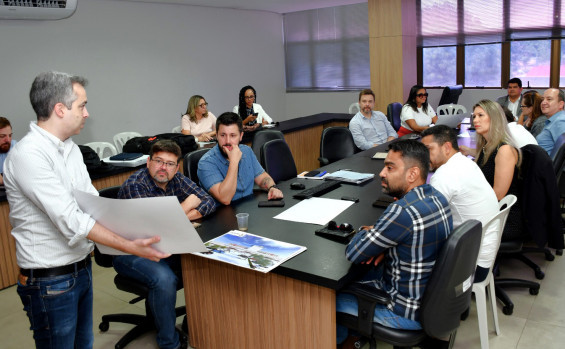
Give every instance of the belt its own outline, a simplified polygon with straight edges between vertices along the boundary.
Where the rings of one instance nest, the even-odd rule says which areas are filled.
[[[35,278],[52,277],[68,274],[74,273],[79,271],[87,267],[91,263],[89,254],[85,259],[68,265],[57,267],[37,269],[25,269],[21,268],[20,272],[23,276]]]

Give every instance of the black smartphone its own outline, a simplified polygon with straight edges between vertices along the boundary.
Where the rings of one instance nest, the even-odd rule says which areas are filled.
[[[309,172],[305,174],[304,173],[304,177],[314,177],[320,173],[320,171],[318,171],[314,170]]]

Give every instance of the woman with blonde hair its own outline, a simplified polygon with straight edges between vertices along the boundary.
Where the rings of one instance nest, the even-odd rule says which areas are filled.
[[[187,109],[181,120],[181,132],[186,135],[193,135],[197,141],[203,142],[212,140],[216,134],[216,117],[210,112],[207,109],[208,104],[203,96],[195,95],[189,98]]]
[[[521,161],[521,152],[514,144],[509,134],[506,117],[500,105],[490,100],[482,100],[473,106],[472,120],[476,131],[476,138],[477,146],[475,150],[464,146],[459,147],[464,155],[472,155],[489,183],[492,187],[499,201],[508,194],[514,194],[518,199],[518,203],[511,208],[503,234],[503,239],[511,239],[520,238],[522,234],[522,218],[520,210],[521,188],[518,172]]]

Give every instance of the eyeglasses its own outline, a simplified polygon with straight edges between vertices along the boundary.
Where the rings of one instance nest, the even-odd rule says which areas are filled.
[[[424,97],[428,97],[428,93],[419,93],[421,94],[417,94],[416,96],[421,98]]]
[[[177,166],[177,163],[171,162],[167,162],[160,159],[151,159],[152,162],[156,163],[158,167],[160,167],[164,165],[168,168],[171,169]]]
[[[198,105],[198,107],[203,108],[208,106],[208,105],[207,101],[206,103],[201,103],[203,104]]]
[[[253,95],[251,96],[244,96],[244,99],[249,100],[253,99],[256,97]]]

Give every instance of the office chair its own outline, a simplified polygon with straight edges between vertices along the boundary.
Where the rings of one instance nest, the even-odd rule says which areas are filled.
[[[321,167],[339,160],[350,156],[356,153],[358,149],[355,145],[351,132],[347,127],[328,127],[323,130],[320,143],[320,156],[318,159]]]
[[[115,349],[121,349],[126,347],[130,342],[144,334],[155,329],[154,321],[147,300],[148,290],[146,286],[138,281],[118,274],[114,278],[114,282],[117,288],[122,291],[135,294],[137,296],[128,303],[133,304],[145,299],[145,315],[120,313],[116,314],[103,315],[99,327],[100,331],[104,332],[108,331],[111,322],[127,323],[135,325],[132,329],[125,334],[115,345]],[[94,252],[95,262],[101,266],[107,268],[113,268],[112,256],[101,253],[96,246]],[[176,317],[185,315],[182,326],[184,333],[178,330],[181,343],[187,342],[187,330],[186,307],[176,307]],[[100,197],[112,198],[116,199],[121,186],[114,186],[99,190]],[[177,288],[182,290],[182,283],[179,283]]]
[[[376,303],[386,304],[390,301],[386,292],[361,284],[351,284],[339,292],[355,294],[359,301],[359,316],[354,316],[342,313],[337,313],[337,322],[360,333],[362,336],[370,338],[370,349],[376,349],[376,339],[392,344],[396,348],[414,347],[420,344],[429,337],[440,338],[450,337],[449,348],[453,346],[461,315],[470,304],[471,296],[471,288],[462,286],[472,279],[481,242],[481,223],[475,220],[470,220],[465,222],[452,232],[442,248],[436,261],[421,302],[420,313],[420,320],[423,330],[403,330],[386,327],[372,321]]]
[[[191,179],[195,183],[199,186],[199,179],[197,174],[198,164],[199,161],[204,154],[210,150],[210,148],[204,148],[191,152],[187,153],[184,157],[183,166],[184,175]]]
[[[122,132],[115,135],[114,134],[113,140],[116,147],[117,152],[120,153],[122,152],[123,146],[127,141],[128,140],[135,137],[139,137],[143,136],[140,133],[136,132]]]
[[[463,86],[461,85],[455,85],[453,86],[446,86],[443,91],[438,106],[440,106],[446,104],[457,104],[459,96],[462,94]]]
[[[101,159],[118,154],[117,153],[115,146],[108,142],[91,142],[89,143],[83,144],[93,149],[98,155],[100,159]]]
[[[356,114],[360,111],[360,107],[358,102],[355,102],[350,105],[348,109],[349,114],[355,115]]]
[[[401,125],[401,121],[400,117],[402,108],[402,104],[397,102],[393,102],[395,103],[390,103],[387,107],[387,117],[388,119],[395,131],[398,131]]]
[[[494,262],[489,268],[488,276],[482,281],[477,283],[473,283],[472,291],[475,295],[480,337],[481,345],[481,349],[489,349],[488,334],[487,305],[486,300],[487,287],[492,312],[494,325],[496,334],[500,334],[498,319],[494,280],[492,272]],[[502,234],[510,208],[516,203],[517,199],[515,195],[508,195],[499,202],[500,212],[490,219],[490,221],[483,227],[482,232],[483,239],[486,231],[495,225],[498,235],[497,248],[500,243]]]
[[[444,104],[446,105],[441,105],[437,107],[436,113],[438,116],[441,115],[448,115],[463,114],[467,112],[466,108],[462,105],[454,104]]]
[[[556,140],[555,144],[550,156],[552,160],[555,174],[557,178],[557,181],[561,198],[565,197],[565,177],[562,177],[563,173],[565,169],[565,132]],[[561,207],[563,211],[563,203]]]
[[[283,133],[277,130],[258,130],[253,136],[252,143],[251,147],[255,155],[263,168],[266,165],[262,161],[261,152],[262,146],[268,141],[276,139],[280,139],[284,140],[284,136]]]
[[[262,162],[265,164],[264,169],[273,179],[277,183],[297,176],[297,171],[291,151],[285,141],[281,139],[274,139],[276,140],[271,140],[265,143],[261,149]]]
[[[182,126],[177,126],[173,128],[171,132],[174,133],[181,133],[182,128],[180,127]]]

